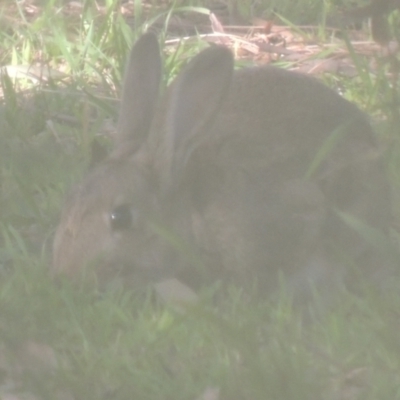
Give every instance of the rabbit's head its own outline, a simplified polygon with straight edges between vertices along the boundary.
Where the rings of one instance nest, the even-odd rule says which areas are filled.
[[[133,48],[125,75],[115,148],[105,161],[93,169],[82,183],[74,187],[67,198],[54,242],[53,269],[54,274],[62,273],[72,277],[79,275],[83,267],[92,266],[101,282],[120,275],[125,279],[145,280],[170,276],[182,267],[182,261],[175,259],[176,252],[185,253],[192,260],[197,257],[192,244],[196,242],[194,236],[202,234],[202,222],[197,211],[201,209],[208,196],[214,196],[218,183],[220,171],[213,167],[213,149],[207,149],[207,137],[199,138],[199,132],[205,130],[216,114],[229,86],[233,69],[232,55],[227,49],[211,48],[205,51],[199,59],[192,61],[174,83],[162,102],[158,100],[161,75],[160,51],[156,37],[150,33],[142,36]],[[201,158],[196,154],[199,147],[205,147]],[[211,173],[205,180],[202,175],[206,169]],[[206,79],[202,79],[203,71],[207,72]],[[199,169],[197,163],[204,167]]]
[[[101,282],[119,276],[133,284],[183,275],[191,278],[204,269],[211,276],[222,273],[246,279],[261,271],[267,281],[276,282],[278,269],[296,278],[295,287],[302,279],[328,280],[337,272],[338,261],[331,258],[331,248],[342,245],[355,259],[368,252],[366,243],[340,219],[336,211],[348,212],[376,227],[386,229],[390,219],[388,190],[374,134],[364,114],[354,106],[313,78],[271,67],[249,68],[233,72],[233,56],[227,48],[216,46],[206,49],[189,62],[165,93],[160,96],[161,65],[160,52],[156,37],[149,33],[143,35],[133,47],[125,76],[115,148],[105,161],[91,171],[83,181],[73,189],[67,199],[54,242],[53,272],[75,277],[89,265]]]

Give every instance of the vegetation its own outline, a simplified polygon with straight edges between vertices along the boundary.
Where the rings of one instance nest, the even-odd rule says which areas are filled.
[[[400,312],[399,282],[391,282],[395,290],[383,290],[365,285],[358,294],[344,293],[335,305],[321,315],[312,304],[302,315],[283,292],[279,299],[253,299],[239,288],[229,287],[217,303],[212,299],[219,286],[204,289],[196,303],[186,307],[184,312],[158,302],[150,288],[145,295],[117,287],[101,292],[91,287],[66,281],[54,283],[48,273],[52,238],[66,190],[84,173],[90,162],[91,144],[94,138],[108,145],[114,127],[122,72],[130,46],[141,31],[154,23],[162,37],[169,37],[168,22],[172,25],[174,16],[207,19],[204,13],[211,4],[177,1],[172,5],[135,2],[120,3],[115,0],[70,2],[56,0],[24,2],[11,0],[0,3],[0,56],[1,76],[0,137],[0,398],[35,399],[286,399],[400,399]],[[312,55],[313,60],[329,59],[336,49],[347,52],[358,76],[324,74],[323,79],[374,117],[380,138],[389,148],[387,156],[388,175],[395,195],[400,180],[398,67],[395,53],[385,58],[378,53],[360,56],[349,35],[340,37],[328,27],[330,17],[343,2],[308,0],[259,2],[253,9],[250,0],[229,2],[228,13],[248,22],[256,15],[267,21],[273,18],[307,43],[321,43],[320,51]],[[193,32],[193,39],[184,44],[165,46],[166,85],[185,62],[204,45]],[[253,57],[239,54],[238,64],[254,64]],[[388,21],[397,21],[395,12]],[[361,34],[368,39],[369,32],[365,30]],[[286,67],[293,63],[279,60]]]

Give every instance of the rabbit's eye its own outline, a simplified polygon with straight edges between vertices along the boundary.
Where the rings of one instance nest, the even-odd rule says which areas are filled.
[[[111,227],[114,231],[126,230],[131,228],[133,223],[133,219],[130,205],[126,204],[115,207],[110,215],[110,219]]]

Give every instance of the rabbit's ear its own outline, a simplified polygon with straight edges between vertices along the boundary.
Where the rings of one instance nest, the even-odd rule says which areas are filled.
[[[155,108],[159,93],[159,89],[162,71],[160,52],[157,37],[152,33],[144,33],[138,40],[131,51],[129,62],[128,62],[123,83],[122,96],[117,131],[117,148],[123,148],[129,142],[130,151],[136,150],[147,136],[153,117]]]
[[[166,185],[172,184],[171,179],[180,181],[186,165],[195,149],[207,141],[207,130],[212,124],[226,95],[231,83],[234,63],[232,54],[226,47],[214,46],[205,50],[192,59],[179,75],[174,83],[167,108],[166,121],[166,144],[167,150],[166,155],[171,158],[167,161],[167,168],[164,172],[168,175],[165,180]]]

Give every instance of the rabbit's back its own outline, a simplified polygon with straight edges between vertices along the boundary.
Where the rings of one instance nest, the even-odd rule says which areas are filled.
[[[275,67],[261,67],[247,68],[234,73],[230,92],[222,106],[209,134],[210,137],[218,138],[228,134],[231,140],[247,141],[249,145],[265,144],[264,158],[274,160],[284,161],[285,154],[294,160],[294,153],[300,154],[302,150],[310,153],[310,157],[316,155],[316,151],[324,144],[330,134],[341,128],[348,129],[351,134],[346,140],[345,152],[352,151],[360,156],[367,147],[376,148],[376,138],[365,114],[354,105],[346,100],[314,78],[301,74],[280,69]],[[363,148],[357,150],[347,145],[358,142]],[[347,156],[341,152],[343,159]],[[353,125],[349,129],[346,125]]]

